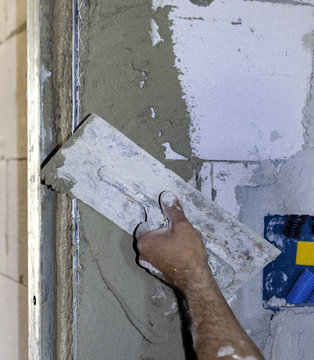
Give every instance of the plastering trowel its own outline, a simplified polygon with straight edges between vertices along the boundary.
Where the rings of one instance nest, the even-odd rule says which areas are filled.
[[[148,220],[151,229],[156,229],[164,225],[165,220],[160,210],[158,200],[160,193],[166,190],[174,192],[178,197],[189,220],[202,234],[211,268],[218,284],[225,297],[230,298],[242,285],[263,268],[267,264],[278,256],[280,252],[273,246],[201,193],[178,176],[103,119],[96,115],[91,115],[75,132],[72,136],[44,167],[41,174],[46,184],[73,197],[78,199],[108,218],[131,235],[139,223]]]

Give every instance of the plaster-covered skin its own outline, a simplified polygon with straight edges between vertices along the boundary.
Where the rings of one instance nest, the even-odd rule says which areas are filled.
[[[83,44],[80,50],[80,68],[82,72],[80,79],[80,115],[82,119],[91,113],[97,113],[150,153],[187,180],[194,176],[198,160],[165,161],[163,143],[169,142],[173,150],[188,159],[191,158],[189,131],[190,123],[178,78],[178,72],[174,66],[174,57],[168,19],[169,8],[162,8],[153,14],[151,1],[142,0],[134,1],[111,0],[106,2],[96,1],[82,4],[81,11],[80,36]],[[160,359],[170,358],[174,360],[184,359],[179,313],[176,308],[171,306],[175,298],[171,290],[146,272],[136,264],[134,250],[132,246],[133,239],[109,221],[84,205],[79,204],[81,237],[80,271],[78,288],[77,359]],[[156,22],[161,40],[152,46],[152,18]]]

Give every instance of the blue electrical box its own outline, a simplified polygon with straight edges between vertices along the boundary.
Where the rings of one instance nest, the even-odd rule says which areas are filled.
[[[272,262],[265,267],[263,271],[263,298],[266,308],[278,308],[278,306],[269,304],[267,302],[270,298],[275,297],[279,299],[285,299],[290,289],[304,269],[307,268],[313,272],[314,272],[314,266],[304,265],[303,264],[297,265],[296,260],[298,244],[299,241],[306,242],[314,242],[314,236],[312,232],[312,217],[308,216],[301,236],[299,239],[286,237],[283,233],[284,226],[287,216],[266,216],[264,219],[264,238],[281,250],[281,254]],[[304,306],[309,304],[298,304],[296,306]]]

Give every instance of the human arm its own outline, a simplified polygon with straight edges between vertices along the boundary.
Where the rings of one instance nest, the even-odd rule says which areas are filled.
[[[237,321],[219,289],[208,265],[203,243],[200,235],[185,217],[182,207],[172,193],[166,192],[161,195],[161,207],[168,220],[168,226],[155,231],[149,231],[146,223],[141,224],[136,231],[137,244],[141,259],[148,262],[159,270],[168,283],[182,292],[186,300],[190,313],[192,324],[192,332],[197,359],[202,360],[216,359],[223,360],[262,360],[263,358],[256,346],[249,338]]]

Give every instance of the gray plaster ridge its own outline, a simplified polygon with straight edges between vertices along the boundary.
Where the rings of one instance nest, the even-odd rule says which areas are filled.
[[[310,3],[306,2],[290,0],[244,0],[247,1],[253,1],[266,2],[270,3],[286,5],[301,6],[309,6],[313,7],[314,5]]]
[[[310,88],[307,96],[306,103],[302,111],[303,115],[303,119],[302,123],[304,130],[304,143],[303,147],[306,148],[313,147],[314,145],[314,55],[312,58],[312,70],[310,80]],[[313,49],[311,49],[312,51],[313,53]]]

